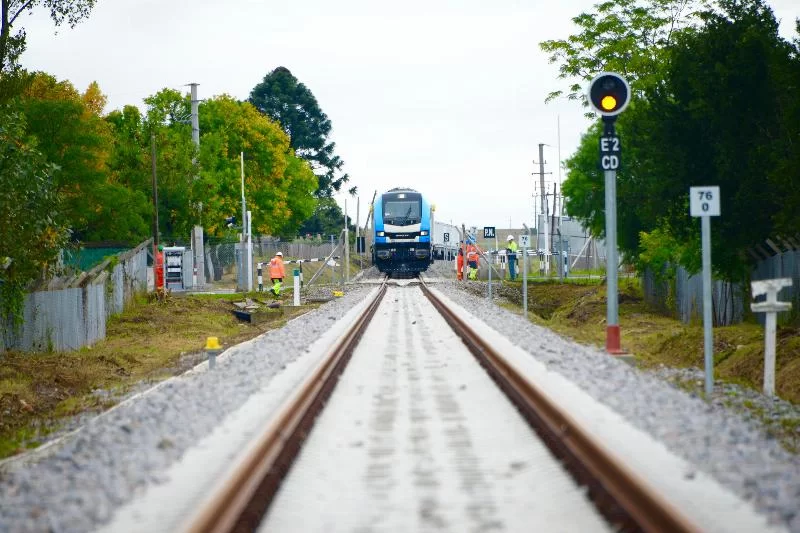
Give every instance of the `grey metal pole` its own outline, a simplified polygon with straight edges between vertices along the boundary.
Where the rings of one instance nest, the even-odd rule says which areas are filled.
[[[492,272],[493,266],[491,263],[491,253],[490,251],[487,255],[487,256],[489,260],[488,277],[488,297],[491,302],[492,299]]]
[[[349,238],[349,230],[347,220],[348,217],[347,212],[347,199],[345,199],[344,203],[344,251],[343,278],[344,282],[349,282],[349,259],[350,255]]]
[[[544,219],[545,268],[545,276],[549,275],[549,263],[548,254],[550,253],[549,236],[549,225],[544,174],[545,176],[544,169],[543,150],[544,144],[540,143],[539,145],[539,155],[540,177],[541,188],[542,196],[541,200],[542,208],[542,212]]]
[[[522,250],[523,254],[523,309],[525,319],[527,320],[528,317],[527,306],[527,246],[523,246]],[[523,222],[523,226],[528,234],[528,240],[530,243],[530,231],[528,227]]]
[[[199,112],[199,101],[197,97],[197,91],[198,83],[190,83],[191,91],[191,116],[192,138],[194,144],[199,148],[200,140],[199,117],[198,110]]]
[[[604,174],[605,182],[605,205],[606,215],[605,226],[607,270],[607,340],[606,344],[607,350],[619,350],[618,289],[618,276],[616,204],[616,171],[605,170]]]
[[[711,253],[710,220],[710,216],[701,216],[702,261],[703,275],[703,306],[704,340],[705,378],[705,394],[710,396],[713,391],[713,341],[712,318],[712,298],[711,275]]]
[[[156,151],[155,136],[154,132],[151,132],[151,156],[152,178],[153,199],[154,211],[154,227],[153,225],[154,250],[157,249],[159,242],[159,229],[158,206],[157,181],[157,174]]]
[[[527,247],[523,247],[523,309],[526,320],[528,316],[527,303]]]
[[[240,158],[241,180],[241,193],[242,215],[242,242],[246,242],[246,204],[245,199],[244,176],[244,161],[243,152],[240,152]]]

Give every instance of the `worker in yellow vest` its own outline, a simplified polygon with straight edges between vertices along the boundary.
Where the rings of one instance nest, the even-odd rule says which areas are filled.
[[[478,265],[479,255],[478,250],[473,237],[469,237],[467,241],[467,251],[466,256],[468,265],[470,270],[469,271],[468,278],[472,280],[476,280],[478,272]]]
[[[513,282],[516,278],[516,265],[518,246],[515,241],[513,235],[507,235],[507,244],[506,253],[508,261],[510,278]]]

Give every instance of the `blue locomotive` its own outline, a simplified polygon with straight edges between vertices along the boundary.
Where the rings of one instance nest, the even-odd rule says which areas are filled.
[[[418,272],[427,270],[432,261],[431,240],[432,217],[430,203],[418,191],[407,188],[394,188],[377,197],[373,206],[373,224],[375,235],[372,253],[373,264],[382,272]]]

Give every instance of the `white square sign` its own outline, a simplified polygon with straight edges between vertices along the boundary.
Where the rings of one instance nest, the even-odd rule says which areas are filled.
[[[529,235],[527,234],[522,234],[518,236],[518,239],[521,247],[525,248],[529,247]]]
[[[713,216],[720,216],[720,194],[718,186],[701,186],[697,187],[690,187],[690,213],[692,217]]]

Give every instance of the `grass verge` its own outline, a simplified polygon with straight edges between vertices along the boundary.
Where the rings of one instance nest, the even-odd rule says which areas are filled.
[[[254,324],[239,321],[231,314],[232,302],[242,300],[242,295],[172,295],[166,302],[149,302],[142,298],[122,314],[108,320],[106,340],[74,352],[32,353],[10,352],[0,355],[0,459],[37,446],[49,433],[64,427],[64,423],[77,414],[104,410],[112,406],[137,386],[162,380],[185,370],[200,361],[207,336],[217,336],[225,347],[236,344],[283,325],[287,320],[305,313],[319,304],[309,304],[298,307],[286,306],[279,309],[265,309],[263,319]]]

